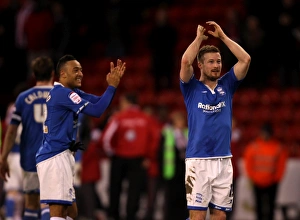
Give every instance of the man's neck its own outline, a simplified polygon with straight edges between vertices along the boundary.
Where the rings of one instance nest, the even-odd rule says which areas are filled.
[[[37,81],[36,84],[36,86],[53,86],[53,82],[51,81]]]
[[[200,81],[212,90],[214,90],[217,85],[217,81],[204,80],[200,80]]]

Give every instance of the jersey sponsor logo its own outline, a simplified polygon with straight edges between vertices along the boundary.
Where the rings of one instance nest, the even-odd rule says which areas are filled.
[[[69,97],[73,103],[78,104],[80,103],[82,99],[81,98],[77,93],[73,92],[72,91],[69,95]]]
[[[221,101],[223,102],[220,102],[216,105],[202,104],[204,103],[199,102],[198,104],[198,108],[203,109],[203,112],[209,113],[220,112],[221,110],[221,108],[226,107],[225,101]]]

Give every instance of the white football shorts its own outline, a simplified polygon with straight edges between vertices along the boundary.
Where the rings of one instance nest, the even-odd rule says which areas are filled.
[[[186,168],[185,181],[186,191],[187,205],[188,209],[193,210],[205,210],[209,207],[225,211],[231,211],[233,202],[233,169],[231,161],[231,158],[203,159],[187,158],[185,164],[186,162]]]
[[[39,181],[38,177],[37,172],[32,172],[24,171],[23,189],[23,192],[26,193],[39,193],[40,185],[39,186]]]
[[[52,203],[68,205],[72,205],[73,201],[75,201],[75,191],[73,185],[74,185],[75,165],[75,158],[70,150],[66,150],[61,153],[54,156],[37,164],[37,170],[38,176],[40,183],[40,202],[43,203],[50,204]]]
[[[20,153],[14,152],[10,152],[8,156],[7,161],[9,165],[10,177],[7,178],[7,181],[4,182],[4,190],[7,191],[13,190],[17,191],[21,191],[22,189],[23,175],[23,171],[20,164]]]

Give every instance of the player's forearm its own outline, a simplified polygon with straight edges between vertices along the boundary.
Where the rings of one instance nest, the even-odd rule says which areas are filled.
[[[193,63],[196,57],[202,41],[199,37],[196,37],[194,41],[190,44],[184,53],[181,60],[180,78],[184,81],[187,82],[191,77],[193,73]]]
[[[244,63],[250,63],[250,55],[237,43],[228,37],[226,36],[225,36],[222,38],[221,39],[224,43],[229,49],[238,60]]]
[[[7,158],[9,154],[13,147],[16,137],[17,133],[17,129],[13,129],[13,127],[11,127],[15,125],[9,125],[8,129],[7,129],[3,144],[1,151],[1,154],[2,160],[7,160]]]
[[[196,37],[194,40],[188,47],[184,53],[182,57],[182,61],[183,61],[187,64],[192,65],[196,57],[202,42],[202,39],[200,37]]]
[[[116,89],[116,88],[112,86],[108,86],[108,87],[101,97],[98,102],[94,103],[90,103],[83,109],[83,113],[95,117],[100,117],[103,113],[109,106],[114,96]]]

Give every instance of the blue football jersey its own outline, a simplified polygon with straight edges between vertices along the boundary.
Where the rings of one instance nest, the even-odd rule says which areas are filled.
[[[77,140],[77,135],[79,123],[79,114],[88,103],[94,99],[100,99],[93,95],[88,94],[79,89],[72,90],[63,86],[63,85],[59,83],[55,83],[53,88],[50,92],[47,101],[47,116],[45,121],[43,130],[44,134],[43,142],[41,146],[36,155],[36,163],[40,162],[64,151],[69,148],[70,144],[73,140]]]
[[[53,86],[35,86],[19,94],[15,102],[15,110],[12,115],[11,122],[9,123],[13,124],[22,125],[22,130],[20,139],[20,143],[21,167],[26,171],[32,172],[36,172],[36,166],[35,157],[36,153],[40,146],[42,142],[43,136],[43,125],[45,118],[44,112],[46,108],[46,99],[50,90]]]
[[[233,95],[241,81],[238,81],[232,69],[219,79],[216,87],[212,90],[193,76],[187,84],[180,80],[180,88],[184,98],[188,116],[188,121],[189,135],[186,153],[186,158],[207,158],[232,156],[230,149],[232,114],[232,101]]]

